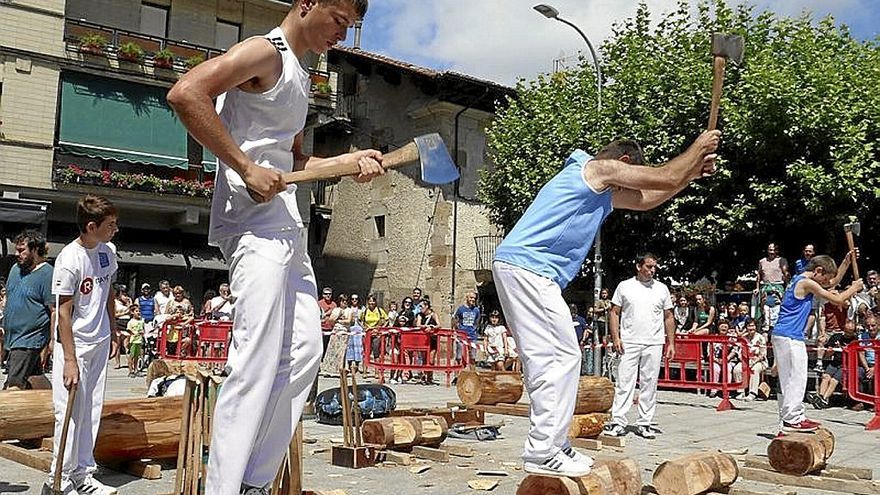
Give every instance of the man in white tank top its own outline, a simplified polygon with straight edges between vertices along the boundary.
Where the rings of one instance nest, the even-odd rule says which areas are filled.
[[[310,84],[308,70],[299,63],[307,52],[322,53],[345,38],[347,29],[366,13],[367,0],[296,0],[281,25],[266,35],[241,41],[222,56],[208,60],[183,76],[166,97],[192,135],[219,158],[208,243],[220,247],[230,267],[230,289],[235,298],[232,347],[227,364],[228,377],[216,402],[206,487],[208,495],[263,494],[279,469],[320,364],[322,344],[315,277],[304,243],[303,224],[296,206],[294,185],[286,186],[281,173],[356,162],[361,170],[356,181],[366,181],[383,172],[381,152],[368,150],[322,159],[302,154],[302,133],[308,110]]]

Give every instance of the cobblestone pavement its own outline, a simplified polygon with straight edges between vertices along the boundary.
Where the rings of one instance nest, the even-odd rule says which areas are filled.
[[[509,475],[495,478],[499,483],[493,494],[512,495],[523,476],[518,457],[528,425],[527,418],[487,415],[487,423],[504,422],[501,439],[487,442],[468,442],[450,439],[446,442],[471,446],[476,454],[471,458],[455,457],[447,464],[424,461],[431,468],[420,474],[411,473],[410,467],[395,466],[350,470],[329,465],[328,452],[331,441],[342,437],[341,428],[305,421],[305,437],[315,442],[304,445],[304,485],[306,489],[343,489],[350,494],[476,494],[467,485],[468,480],[477,479],[476,469],[503,470]],[[701,450],[747,451],[751,454],[764,453],[769,442],[767,435],[775,433],[776,402],[734,402],[738,410],[719,413],[714,408],[718,400],[683,392],[661,391],[656,420],[660,434],[651,442],[630,433],[626,438],[626,447],[621,449],[605,447],[598,456],[628,456],[638,459],[646,484],[657,465],[666,459]],[[836,435],[837,443],[832,462],[838,465],[875,468],[880,465],[880,433],[864,431],[864,425],[874,413],[835,408],[819,411],[807,408],[811,417],[826,424]],[[0,459],[0,493],[37,495],[47,475],[4,459]],[[398,407],[438,407],[457,400],[454,386],[393,385],[398,394]],[[161,480],[150,481],[110,472],[102,473],[101,478],[107,483],[118,487],[122,495],[149,495],[171,492],[174,472],[173,462],[166,466]],[[109,373],[107,399],[141,396],[145,394],[143,379],[129,379],[123,370],[110,369]],[[739,481],[738,485],[749,486],[770,493],[782,491],[779,487]],[[335,380],[321,379],[321,390],[337,385]],[[796,489],[801,494],[824,493],[816,490]]]

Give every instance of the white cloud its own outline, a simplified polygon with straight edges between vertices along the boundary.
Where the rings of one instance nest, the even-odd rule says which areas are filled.
[[[381,0],[386,17],[381,20],[382,28],[387,29],[387,46],[380,51],[397,59],[427,63],[506,84],[512,84],[520,77],[530,78],[553,69],[553,61],[562,55],[571,56],[582,50],[586,53],[585,44],[575,30],[559,22],[545,18],[531,8],[540,0]],[[580,27],[596,47],[611,34],[612,24],[633,16],[638,4],[638,0],[549,0],[550,4],[558,9],[561,16]],[[768,8],[782,15],[797,15],[806,8],[818,16],[850,12],[873,0],[760,0],[757,7],[761,10]],[[676,8],[678,0],[646,0],[652,15]],[[371,29],[368,21],[364,29]]]

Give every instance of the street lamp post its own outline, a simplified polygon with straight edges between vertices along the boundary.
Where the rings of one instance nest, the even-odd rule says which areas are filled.
[[[585,42],[591,54],[597,77],[597,110],[600,116],[602,111],[602,100],[601,96],[602,84],[602,75],[596,52],[591,42],[582,30],[575,24],[560,17],[558,10],[548,4],[537,4],[533,8],[546,17],[563,23],[575,29]],[[599,300],[602,284],[602,278],[601,265],[602,261],[601,248],[601,228],[597,231],[594,243],[594,302]],[[593,354],[593,373],[597,376],[601,374],[601,361],[602,347],[598,345],[598,328],[594,323],[593,336],[594,349]],[[605,317],[607,326],[607,313]]]

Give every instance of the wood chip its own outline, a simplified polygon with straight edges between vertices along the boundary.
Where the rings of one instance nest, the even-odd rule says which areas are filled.
[[[508,473],[506,471],[498,470],[477,470],[476,473],[477,475],[488,476],[508,476]]]
[[[414,466],[409,469],[411,473],[416,474],[421,474],[425,472],[431,468],[430,466],[426,465],[423,465],[419,466]]]
[[[468,480],[468,487],[474,490],[490,491],[498,486],[498,481],[489,479],[477,479],[473,480]]]
[[[323,448],[318,448],[310,450],[310,454],[313,455],[321,454],[322,453],[326,453],[329,449],[325,447],[321,447]]]
[[[741,448],[739,449],[733,449],[719,450],[720,453],[732,455],[744,455],[748,454],[749,450],[748,448]]]

